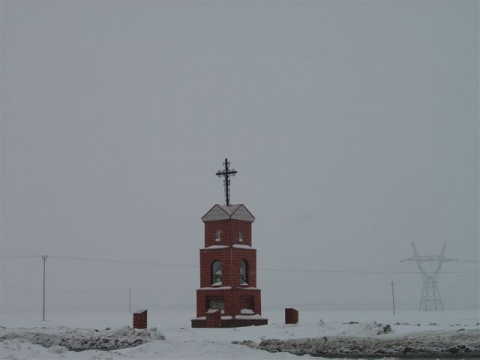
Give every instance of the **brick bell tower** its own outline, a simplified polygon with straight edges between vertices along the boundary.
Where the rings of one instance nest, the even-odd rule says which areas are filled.
[[[255,218],[243,204],[237,204],[233,205],[229,203],[229,177],[238,173],[233,169],[229,169],[230,164],[226,158],[223,171],[216,172],[218,176],[224,178],[226,205],[216,204],[201,218],[205,225],[205,243],[204,248],[200,249],[200,288],[196,291],[197,301],[197,318],[192,320],[192,327],[235,327],[267,324],[268,320],[261,317],[261,290],[256,287],[256,249],[252,248],[252,224]]]

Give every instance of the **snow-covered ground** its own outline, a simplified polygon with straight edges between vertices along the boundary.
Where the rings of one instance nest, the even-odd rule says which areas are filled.
[[[269,325],[265,326],[228,329],[192,329],[189,320],[194,317],[193,311],[148,311],[148,331],[131,330],[132,315],[125,313],[49,313],[45,322],[41,321],[41,314],[1,314],[0,325],[0,359],[90,359],[94,360],[145,359],[298,359],[297,355],[285,351],[289,351],[299,354],[312,353],[318,355],[318,351],[346,349],[388,349],[396,349],[400,352],[406,348],[442,349],[452,350],[445,355],[464,357],[476,352],[476,358],[480,358],[480,310],[449,310],[438,312],[398,311],[396,315],[386,311],[304,311],[300,310],[299,325],[284,325],[284,310],[263,312],[263,316],[269,319]],[[378,352],[376,356],[381,357],[389,354]],[[353,351],[352,358],[359,358]],[[407,350],[406,355],[414,355]],[[310,359],[310,354],[302,357]]]

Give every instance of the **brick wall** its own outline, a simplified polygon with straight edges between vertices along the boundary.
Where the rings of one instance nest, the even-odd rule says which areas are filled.
[[[234,288],[232,289],[221,289],[217,290],[203,289],[197,289],[197,317],[207,316],[205,315],[208,310],[208,299],[216,298],[214,299],[223,298],[224,300],[224,313],[221,315],[232,316],[240,315],[243,308],[251,308],[255,314],[261,314],[261,293],[260,289],[238,288]]]
[[[139,310],[133,313],[133,328],[136,329],[146,329],[147,327],[147,310],[142,310],[144,309],[140,310]]]
[[[247,249],[228,247],[229,248],[211,249],[200,249],[200,287],[210,287],[212,284],[212,265],[214,261],[220,261],[222,265],[222,286],[241,286],[240,281],[240,264],[243,259],[248,263],[247,272],[247,282],[249,287],[257,287],[256,274],[256,249]]]
[[[222,323],[221,319],[221,315],[220,311],[216,311],[216,312],[206,314],[206,327],[213,328],[221,327]]]
[[[298,324],[298,318],[299,318],[298,314],[298,310],[297,310],[293,308],[286,308],[285,311],[285,323],[288,324]]]
[[[209,300],[223,300],[224,308],[222,315],[227,316],[241,315],[241,309],[252,309],[255,314],[261,314],[261,290],[257,289],[256,272],[256,249],[251,248],[252,242],[252,222],[228,219],[229,220],[205,221],[205,248],[200,249],[200,287],[197,291],[197,317],[205,317],[209,308]],[[215,261],[219,261],[222,265],[222,284],[212,286],[212,266]],[[243,259],[247,264],[247,284],[241,284],[241,278],[240,265]],[[220,241],[216,241],[216,230],[221,230]],[[250,246],[250,248],[234,247],[238,244]],[[238,238],[241,230],[243,234],[243,242]],[[217,248],[218,245],[226,247]]]
[[[247,221],[235,220],[220,220],[216,221],[205,221],[205,247],[216,245],[230,245],[234,243],[244,244],[251,246],[252,244],[252,223]],[[221,237],[220,241],[216,241],[216,229],[221,230]],[[240,230],[243,230],[244,238],[243,242],[239,242],[239,236]]]

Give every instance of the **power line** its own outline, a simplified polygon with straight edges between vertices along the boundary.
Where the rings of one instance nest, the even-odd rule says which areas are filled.
[[[92,262],[113,263],[127,264],[136,265],[144,265],[161,266],[180,267],[195,268],[198,266],[194,265],[175,263],[152,262],[146,261],[136,261],[120,259],[112,259],[90,258],[81,257],[63,256],[56,256],[51,256],[52,258],[65,260],[84,261]]]
[[[316,273],[328,273],[351,274],[409,274],[416,274],[419,272],[413,271],[390,271],[368,270],[331,270],[309,269],[290,269],[268,268],[260,268],[260,270],[265,271],[290,272]],[[480,273],[480,271],[446,271],[445,273]]]
[[[262,271],[288,272],[293,272],[316,273],[330,273],[349,274],[353,273],[360,274],[388,274],[409,273],[417,273],[413,271],[386,271],[364,270],[332,270],[310,269],[291,269],[269,268],[263,268]]]
[[[171,263],[118,259],[93,258],[56,255],[49,255],[50,259],[80,261],[104,263],[112,263],[134,265],[142,265],[168,267],[199,268],[198,266],[193,264]],[[258,270],[269,272],[285,272],[314,273],[337,274],[416,274],[419,272],[406,270],[340,270],[318,269],[303,269],[281,268],[258,268]],[[466,270],[462,271],[454,271],[444,271],[443,274],[465,274],[470,273],[475,274],[479,274],[480,270],[474,270],[470,271]],[[40,258],[42,258],[41,254],[36,256],[14,256],[0,257],[0,259]],[[467,262],[475,262],[473,261],[464,261]]]

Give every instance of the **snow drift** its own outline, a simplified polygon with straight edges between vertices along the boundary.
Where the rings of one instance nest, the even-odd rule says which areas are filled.
[[[52,328],[46,328],[22,329],[8,330],[4,328],[0,328],[0,342],[6,340],[21,339],[51,349],[52,352],[61,353],[67,351],[101,350],[104,351],[115,350],[132,347],[144,344],[148,342],[160,340],[165,340],[165,336],[155,328],[149,329],[133,329],[129,327],[125,327],[113,329],[107,328],[105,330],[89,329],[82,329],[62,327],[54,327]]]
[[[383,357],[387,356],[404,357],[444,357],[448,356],[471,357],[480,357],[480,330],[476,329],[472,330],[461,329],[456,331],[441,331],[425,334],[419,333],[385,338],[379,337],[325,336],[321,338],[309,338],[286,340],[270,339],[264,340],[258,345],[259,349],[271,352],[287,352],[297,355],[304,355],[336,357]]]

